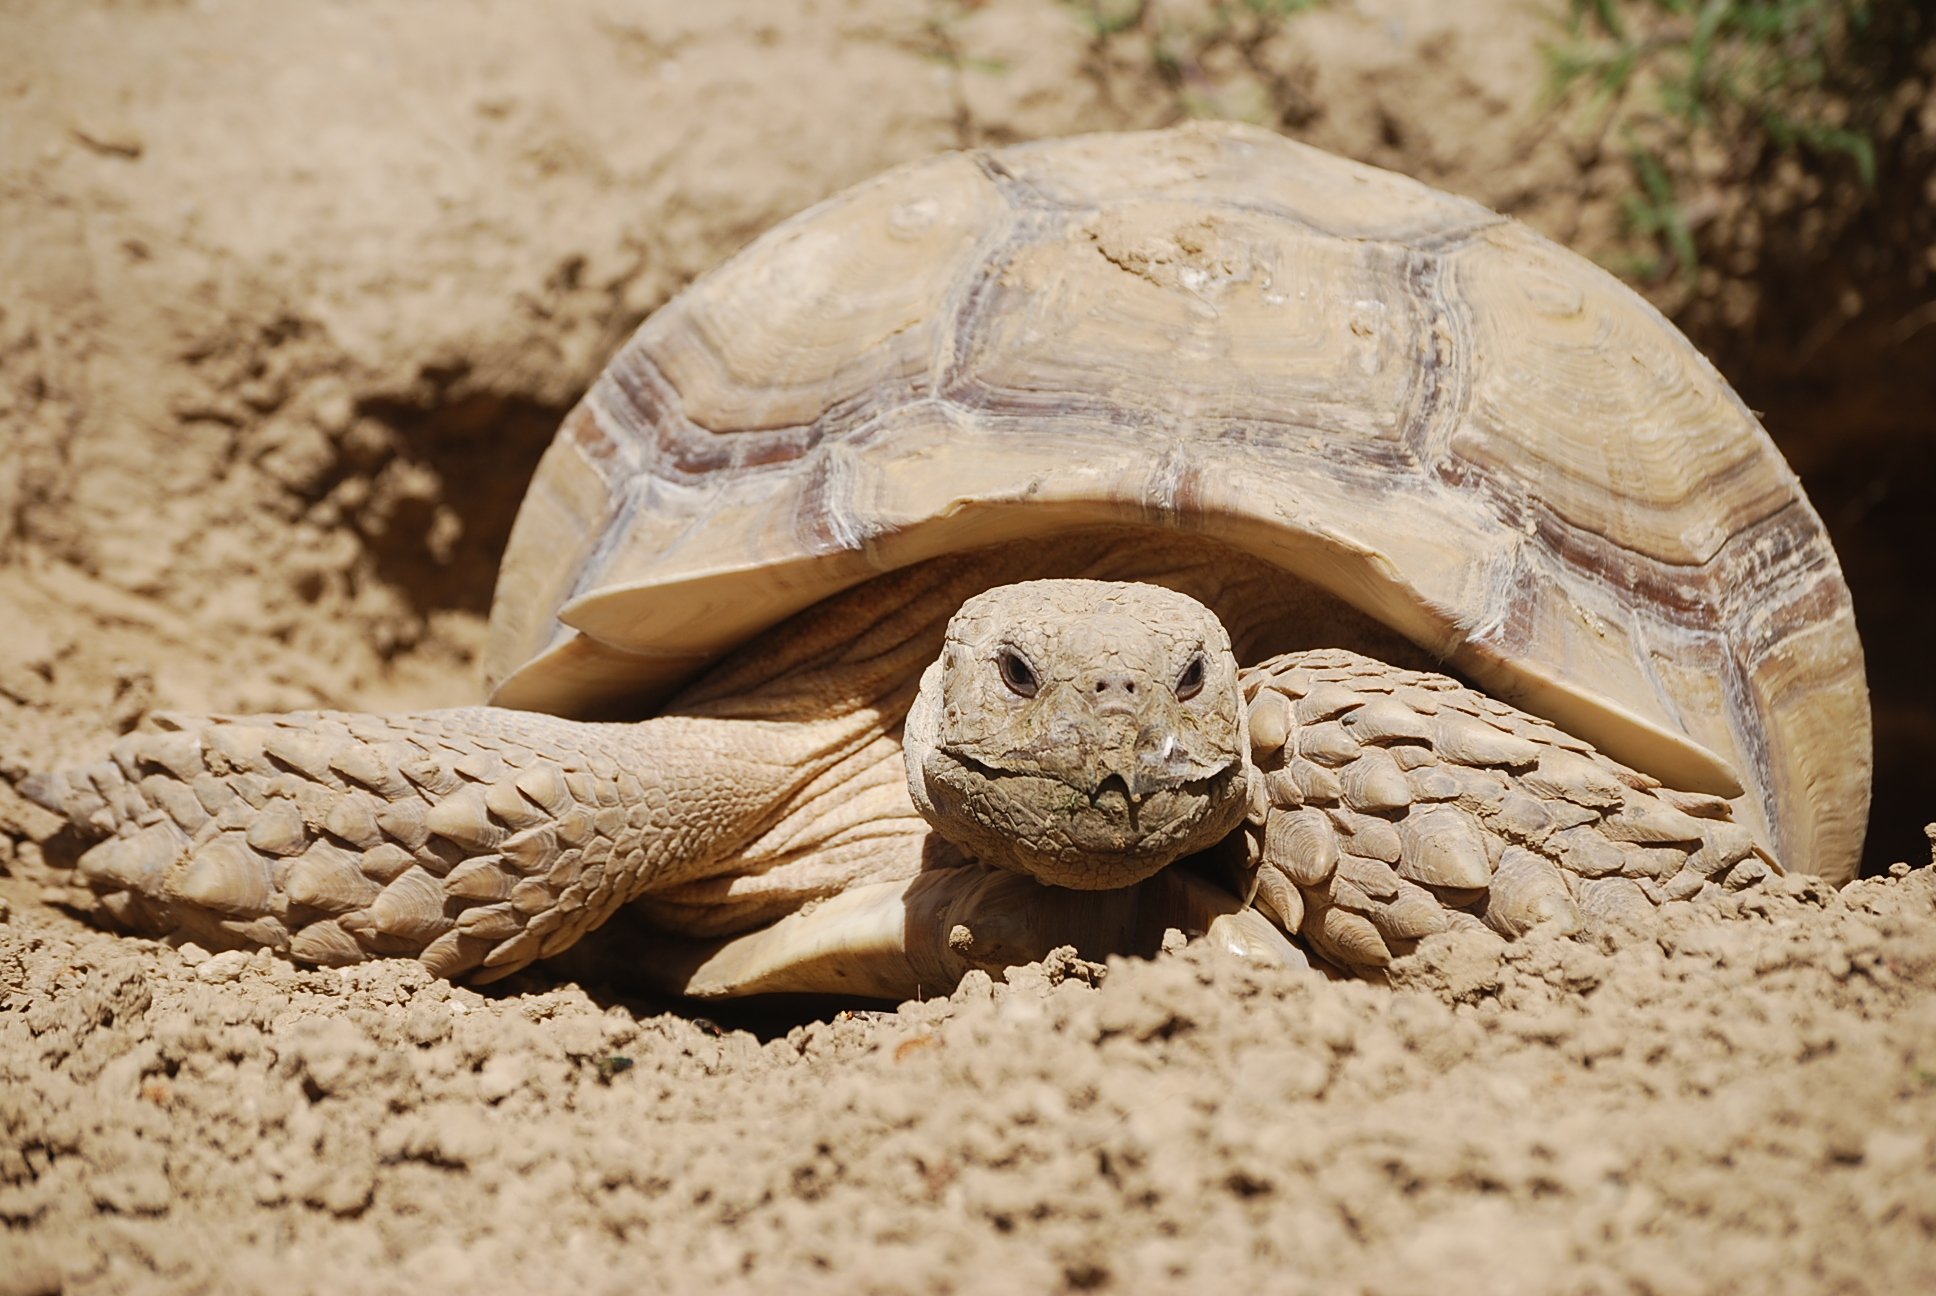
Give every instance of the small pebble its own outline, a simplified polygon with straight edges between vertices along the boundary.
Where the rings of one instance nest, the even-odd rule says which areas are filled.
[[[249,965],[249,953],[238,950],[232,950],[207,957],[196,969],[197,979],[208,984],[222,984],[235,981]]]

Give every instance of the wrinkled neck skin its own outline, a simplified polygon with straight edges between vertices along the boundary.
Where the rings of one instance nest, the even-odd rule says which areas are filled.
[[[1246,810],[1249,782],[1256,777],[1244,735],[1237,666],[1224,627],[1210,610],[1186,595],[1152,585],[1086,580],[1047,580],[1000,586],[967,601],[949,623],[942,651],[925,672],[905,726],[904,753],[912,802],[936,832],[982,862],[1075,890],[1118,889],[1142,881],[1180,857],[1213,846],[1236,827]]]
[[[1035,790],[1101,808],[1069,831],[1107,827],[1105,809],[1124,802],[1119,815],[1145,839],[1132,850],[1120,838],[1088,836],[1095,849],[1086,866],[1060,852],[1017,851],[1004,844],[1035,839],[1034,802],[1025,797],[1006,802],[1022,816],[1022,830],[946,811],[929,788],[921,758],[905,763],[903,720],[911,746],[936,730],[910,711],[925,672],[939,667],[956,613],[994,588],[1048,577],[1136,583],[1185,594],[1214,615],[1239,664],[1315,646],[1347,647],[1401,665],[1430,668],[1429,656],[1377,622],[1297,577],[1212,540],[1163,530],[1108,526],[950,555],[885,574],[807,609],[723,658],[656,714],[750,722],[749,736],[732,739],[736,749],[758,737],[762,751],[786,752],[787,787],[725,835],[721,850],[635,902],[649,920],[666,930],[706,937],[747,930],[862,883],[909,877],[980,854],[1001,867],[1091,888],[1127,885],[1171,858],[1177,841],[1158,832],[1158,809],[1178,794],[1155,785],[1167,772],[1204,772],[1206,734],[1179,729],[1169,750],[1140,708],[1034,709],[1015,717],[1005,744],[990,731],[949,758],[965,768],[990,767],[1001,778],[1040,778]],[[1175,685],[1169,669],[1185,641],[1145,644],[1148,689]],[[1062,611],[1011,620],[1013,647],[1036,650],[1032,627],[1050,630],[1072,620]],[[1115,632],[1101,623],[1069,645],[1079,656]],[[1048,704],[1080,691],[1072,674],[1049,682]],[[1235,775],[1223,775],[1215,801],[1236,801]]]

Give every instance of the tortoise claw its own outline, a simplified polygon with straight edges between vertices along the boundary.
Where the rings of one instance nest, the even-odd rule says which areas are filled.
[[[1222,915],[1212,920],[1206,937],[1215,947],[1242,957],[1261,959],[1281,967],[1307,969],[1311,966],[1308,957],[1288,939],[1277,923],[1256,909],[1246,909]]]

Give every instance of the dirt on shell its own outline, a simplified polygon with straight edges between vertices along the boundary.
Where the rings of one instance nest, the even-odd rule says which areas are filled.
[[[1936,872],[1906,869],[1936,808],[1926,483],[1936,471],[1936,314],[1916,302],[1936,257],[1916,194],[1868,219],[1845,192],[1810,226],[1810,172],[1711,205],[1714,276],[1644,286],[1715,351],[1804,475],[1847,563],[1876,686],[1881,767],[1871,878],[1839,893],[1791,879],[1609,944],[1435,939],[1385,987],[1298,978],[1189,950],[1154,962],[1036,967],[889,1013],[774,1004],[706,1021],[536,970],[482,995],[391,962],[338,973],[115,936],[85,922],[67,837],[10,786],[30,771],[95,757],[151,710],[394,709],[473,702],[495,566],[526,479],[560,417],[640,319],[766,227],[850,183],[945,148],[1170,123],[1186,112],[1239,116],[1479,199],[1592,256],[1627,246],[1620,159],[1567,128],[1543,93],[1563,0],[1338,0],[1281,18],[1230,2],[599,0],[260,5],[39,0],[0,11],[0,900],[0,1294],[356,1290],[1164,1291],[1240,1285],[1319,1292],[1889,1292],[1936,1289]],[[1936,59],[1899,86],[1895,159],[1936,152]]]

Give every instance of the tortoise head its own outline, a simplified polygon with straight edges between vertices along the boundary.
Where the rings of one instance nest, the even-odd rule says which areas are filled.
[[[1194,599],[1160,587],[1085,580],[1046,580],[999,587],[967,601],[950,622],[941,656],[926,670],[905,730],[905,754],[913,801],[937,832],[985,863],[1031,875],[1046,883],[1085,891],[1126,887],[1147,878],[1181,856],[1209,847],[1234,830],[1245,814],[1251,778],[1238,675],[1227,632],[1212,612]]]

